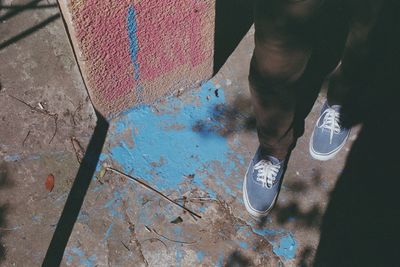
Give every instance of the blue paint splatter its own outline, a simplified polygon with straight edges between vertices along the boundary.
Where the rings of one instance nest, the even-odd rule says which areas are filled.
[[[275,230],[265,228],[263,229],[252,227],[252,231],[256,234],[264,237],[267,236],[272,236],[284,233],[286,233],[286,231],[281,229]]]
[[[32,215],[32,220],[36,222],[40,222],[42,218],[42,217],[38,215],[34,215],[33,217]]]
[[[39,160],[41,157],[38,155],[33,155],[29,156],[28,160]]]
[[[224,255],[225,254],[221,253],[218,258],[216,264],[217,267],[222,267],[224,262]]]
[[[121,204],[122,206],[122,201],[124,197],[128,190],[128,188],[124,188],[123,190],[117,190],[113,192],[113,196],[103,207],[108,209],[109,213],[109,215],[115,218],[122,219],[123,219],[123,214],[120,210]]]
[[[85,211],[81,211],[79,214],[78,218],[76,219],[80,222],[86,224],[89,222],[89,214]]]
[[[88,257],[85,254],[83,250],[77,247],[74,247],[69,250],[78,257],[80,265],[87,267],[93,267],[95,266],[95,262],[97,258],[95,254],[92,255]],[[72,263],[73,259],[73,257],[74,256],[71,255],[67,256],[67,264],[68,262]]]
[[[73,260],[73,256],[71,255],[66,255],[66,259],[67,265],[71,265]]]
[[[239,243],[240,247],[244,249],[248,249],[249,246],[247,245],[249,244],[243,241],[240,241]]]
[[[203,251],[197,251],[196,254],[198,261],[201,262],[204,260],[205,254]]]
[[[289,260],[294,258],[296,253],[297,246],[297,242],[296,241],[291,234],[288,234],[280,239],[279,244],[274,244],[273,248],[273,252],[277,255],[284,258],[285,260]]]
[[[296,254],[297,248],[297,241],[293,238],[293,234],[284,229],[266,229],[268,228],[261,229],[256,227],[252,221],[248,222],[251,227],[251,231],[256,234],[263,238],[268,242],[273,245],[273,251],[277,256],[281,257],[285,260],[289,260],[294,258]],[[271,223],[272,222],[268,217],[268,221]]]
[[[210,81],[202,85],[201,90],[191,91],[189,97],[194,100],[187,104],[181,99],[174,97],[169,98],[166,104],[159,107],[162,111],[158,112],[150,106],[143,105],[123,114],[112,126],[114,130],[109,136],[111,144],[115,140],[120,140],[123,133],[128,129],[133,129],[131,138],[134,140],[135,146],[131,147],[123,140],[110,149],[110,154],[105,154],[100,158],[105,161],[108,156],[121,167],[124,172],[140,177],[161,190],[171,189],[181,190],[180,184],[188,179],[183,177],[189,174],[196,173],[192,184],[208,192],[211,197],[215,197],[216,193],[204,181],[217,169],[222,171],[214,180],[226,193],[236,196],[238,190],[233,182],[235,178],[242,180],[235,162],[242,161],[235,152],[230,149],[227,139],[218,132],[225,127],[219,119],[225,104],[223,89],[219,89],[219,97],[207,97],[213,95],[214,86]],[[165,164],[157,164],[163,159]],[[179,129],[173,128],[179,123]]]
[[[129,40],[130,46],[130,51],[131,59],[134,69],[134,79],[137,80],[139,79],[139,64],[137,59],[138,55],[139,47],[138,45],[137,32],[136,13],[133,6],[131,4],[128,9],[127,21],[128,33]]]
[[[178,249],[177,247],[176,254],[176,266],[181,266],[181,262],[183,258],[183,254],[181,246],[180,245]]]
[[[8,155],[4,156],[4,161],[9,162],[15,162],[21,160],[21,156],[17,154],[15,155]]]
[[[106,231],[102,240],[103,242],[107,240],[109,237],[111,233],[114,223],[111,223],[108,227]]]

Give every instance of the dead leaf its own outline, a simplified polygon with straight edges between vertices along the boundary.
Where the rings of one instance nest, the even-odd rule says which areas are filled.
[[[178,224],[183,222],[183,220],[180,216],[178,217],[169,223],[175,224]]]
[[[45,182],[45,188],[50,192],[52,191],[54,187],[55,179],[53,174],[49,174],[47,177],[47,178]]]

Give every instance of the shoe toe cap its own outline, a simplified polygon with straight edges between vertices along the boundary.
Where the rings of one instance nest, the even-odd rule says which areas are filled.
[[[277,192],[274,187],[270,189],[263,188],[260,184],[256,184],[255,182],[250,179],[247,179],[246,188],[247,201],[249,206],[252,210],[253,212],[260,213],[264,213],[270,210],[272,207],[274,203],[277,193]]]

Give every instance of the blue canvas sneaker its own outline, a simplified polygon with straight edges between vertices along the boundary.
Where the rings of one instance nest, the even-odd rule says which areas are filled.
[[[309,148],[311,156],[316,159],[324,161],[333,158],[340,150],[344,146],[347,139],[350,133],[350,129],[345,128],[341,125],[340,116],[341,106],[337,105],[329,106],[327,101],[323,106],[321,114],[316,123],[311,137],[310,142]]]
[[[285,168],[285,162],[281,162],[273,156],[266,156],[262,157],[260,148],[258,148],[257,152],[250,163],[245,176],[243,184],[243,197],[246,209],[251,215],[257,219],[265,217],[274,205],[277,199],[282,181]]]

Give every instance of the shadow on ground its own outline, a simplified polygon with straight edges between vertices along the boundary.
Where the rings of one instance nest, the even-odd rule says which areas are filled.
[[[0,22],[7,20],[27,10],[38,9],[57,8],[57,4],[37,5],[43,0],[34,0],[22,5],[4,5],[0,3],[0,10],[8,10],[3,16],[0,16]],[[0,50],[1,50],[12,44],[17,42],[22,39],[26,37],[43,28],[50,23],[60,18],[61,15],[58,13],[49,17],[37,24],[31,27],[0,43]]]
[[[4,261],[6,256],[6,250],[4,246],[1,241],[1,240],[9,231],[13,231],[15,229],[11,229],[7,227],[6,216],[9,207],[8,203],[0,203],[0,263]],[[7,162],[3,162],[1,163],[0,164],[0,190],[8,187],[12,186],[12,181],[8,179],[9,173],[9,168],[6,163]]]
[[[399,124],[397,103],[399,98],[400,44],[399,36],[400,22],[399,14],[400,6],[396,1],[386,1],[378,21],[377,26],[372,33],[371,49],[366,64],[368,71],[363,77],[362,86],[354,90],[346,109],[348,116],[347,124],[362,123],[362,129],[349,154],[345,168],[341,175],[331,196],[330,201],[322,222],[321,231],[321,237],[315,260],[314,266],[398,266],[398,243],[400,239],[400,212],[398,206],[398,192],[400,183],[399,174],[398,152],[400,148],[400,143],[397,130],[393,127]]]
[[[400,184],[398,156],[400,145],[397,129],[399,122],[398,111],[400,65],[400,31],[400,4],[394,1],[385,1],[377,23],[370,36],[371,40],[368,55],[363,64],[362,68],[365,72],[354,83],[359,85],[353,89],[342,111],[346,114],[344,123],[351,127],[358,124],[362,124],[362,129],[352,147],[343,170],[331,195],[325,215],[316,205],[306,212],[301,212],[295,202],[275,207],[274,212],[277,216],[277,224],[285,224],[291,216],[299,217],[303,226],[319,228],[321,233],[320,242],[317,249],[315,259],[310,259],[314,253],[311,247],[304,248],[297,257],[299,261],[299,266],[310,266],[309,262],[313,260],[313,266],[398,266],[398,245],[400,238],[400,211],[398,207],[398,193]],[[235,251],[229,258],[235,267],[240,265],[241,259]],[[302,184],[292,185],[295,190],[306,192],[307,188]],[[266,222],[260,222],[259,227],[264,227]],[[309,103],[305,112],[313,105]]]
[[[79,168],[65,205],[62,212],[45,257],[42,266],[59,266],[62,260],[63,255],[69,239],[83,203],[86,194],[95,171],[108,132],[109,124],[103,116],[96,111],[97,121],[93,134]]]
[[[203,120],[199,120],[192,126],[192,130],[204,136],[217,134],[221,136],[226,137],[241,131],[254,131],[256,127],[255,117],[252,113],[252,109],[249,97],[239,96],[235,98],[233,103],[229,105],[222,104],[214,105],[210,111],[209,109],[209,118]],[[213,126],[210,126],[209,120],[216,122]]]
[[[229,256],[225,265],[225,267],[244,267],[251,266],[253,265],[250,259],[243,255],[238,251],[235,251]]]

